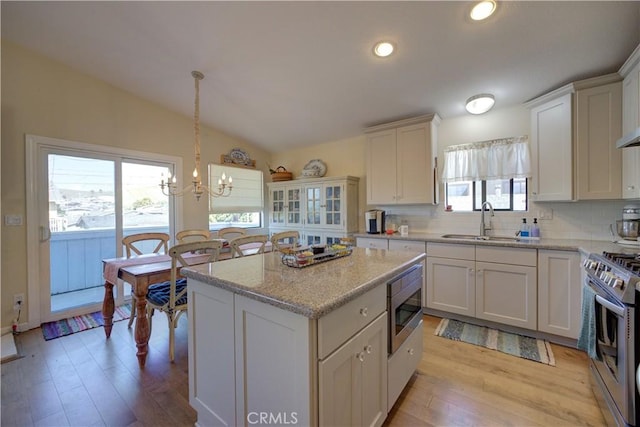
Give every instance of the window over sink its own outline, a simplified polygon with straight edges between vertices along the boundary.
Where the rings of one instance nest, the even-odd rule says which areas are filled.
[[[527,178],[515,178],[513,179],[481,180],[477,181],[463,181],[445,184],[446,200],[446,205],[451,205],[453,211],[479,211],[483,203],[486,201],[490,202],[495,210],[502,211],[527,211],[528,206],[527,187]]]

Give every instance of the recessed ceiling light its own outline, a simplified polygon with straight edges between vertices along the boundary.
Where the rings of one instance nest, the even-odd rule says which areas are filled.
[[[496,6],[496,2],[493,0],[483,0],[476,4],[472,9],[470,13],[470,17],[474,20],[483,20],[487,18],[495,12]]]
[[[493,106],[495,102],[494,96],[490,94],[480,94],[470,97],[466,102],[466,109],[469,113],[474,114],[482,114],[490,110]]]
[[[374,46],[374,54],[379,57],[386,57],[392,54],[394,50],[394,46],[392,43],[383,41],[378,43]]]

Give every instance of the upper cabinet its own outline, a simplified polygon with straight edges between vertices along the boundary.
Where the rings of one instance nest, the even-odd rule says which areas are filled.
[[[640,127],[640,44],[620,69],[619,74],[623,77],[622,90],[622,135],[626,135]],[[640,147],[622,148],[622,157],[623,161],[622,170],[622,197],[626,199],[635,199],[640,198]]]
[[[622,195],[622,152],[614,146],[621,133],[622,87],[618,73],[572,83],[524,104],[531,110],[532,192],[532,199],[536,201],[558,201],[619,199]]]
[[[441,120],[437,113],[375,126],[365,129],[367,139],[366,162],[367,192],[367,205],[412,204],[435,204],[439,203],[437,160],[437,128]]]

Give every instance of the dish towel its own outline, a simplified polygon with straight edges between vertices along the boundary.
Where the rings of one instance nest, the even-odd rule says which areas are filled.
[[[595,359],[599,359],[596,350],[596,327],[595,298],[596,294],[586,281],[583,285],[582,294],[582,305],[581,316],[582,320],[580,333],[577,344],[577,348],[586,351],[590,358]]]

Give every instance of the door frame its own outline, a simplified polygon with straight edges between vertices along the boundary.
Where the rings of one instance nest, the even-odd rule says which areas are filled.
[[[25,134],[26,164],[26,211],[27,257],[26,261],[27,273],[27,328],[31,329],[41,326],[41,302],[39,276],[39,271],[42,260],[40,258],[40,227],[48,227],[48,212],[39,212],[39,200],[41,196],[38,192],[38,183],[44,178],[42,174],[43,170],[40,163],[40,157],[42,149],[61,149],[71,151],[76,151],[80,154],[118,157],[122,159],[165,162],[173,165],[176,176],[182,176],[182,157],[166,155],[75,141]],[[170,198],[170,208],[174,213],[173,226],[178,229],[182,228],[182,201],[180,197]],[[175,230],[169,231],[172,235]]]

